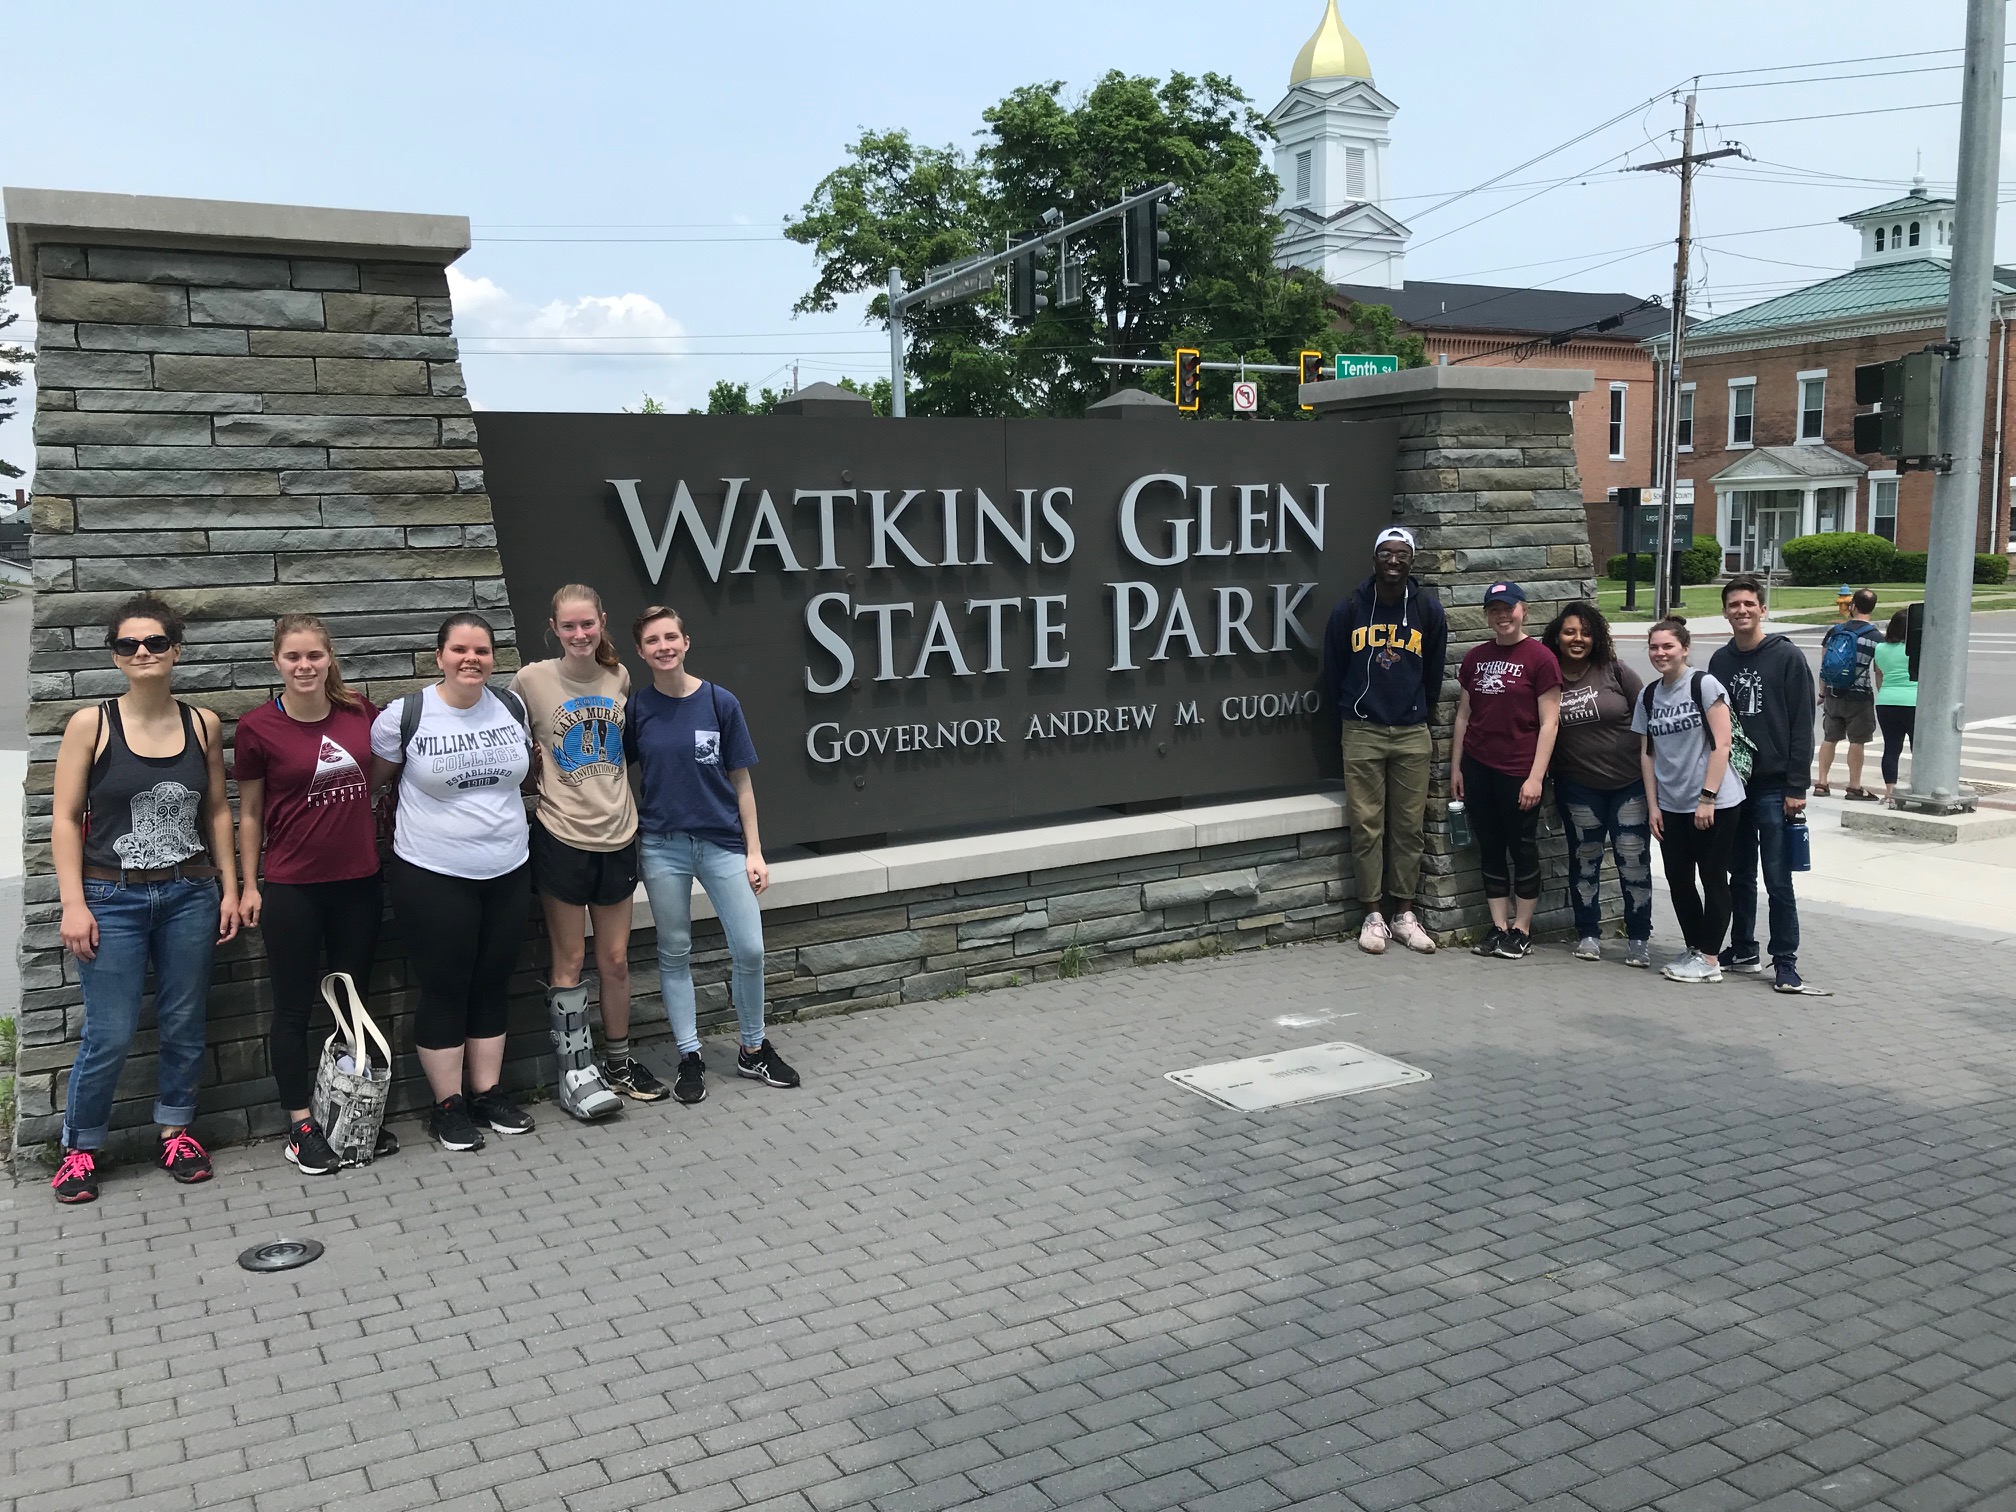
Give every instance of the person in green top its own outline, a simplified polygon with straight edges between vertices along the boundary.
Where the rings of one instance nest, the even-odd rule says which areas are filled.
[[[1914,739],[1918,687],[1911,675],[1906,645],[1907,613],[1900,609],[1890,618],[1883,641],[1875,650],[1873,665],[1875,688],[1875,712],[1883,739],[1881,768],[1885,786],[1884,801],[1893,806],[1901,756],[1905,743]]]

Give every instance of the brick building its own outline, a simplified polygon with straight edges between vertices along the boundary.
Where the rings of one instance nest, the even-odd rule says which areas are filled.
[[[1690,327],[1683,359],[1678,479],[1695,487],[1697,532],[1717,534],[1727,571],[1777,569],[1784,540],[1822,530],[1872,531],[1913,552],[1927,549],[1933,476],[1920,470],[1903,474],[1884,456],[1853,454],[1854,368],[1904,355],[1944,338],[1955,202],[1927,195],[1921,186],[1901,198],[1841,218],[1860,235],[1860,255],[1850,272]],[[2007,332],[2016,308],[2016,269],[1998,269],[1976,536],[1980,552],[2011,549],[2009,443],[2016,438]],[[1644,343],[1663,375],[1669,342],[1662,332]]]
[[[1573,403],[1575,457],[1581,478],[1592,548],[1599,563],[1614,550],[1616,515],[1608,501],[1610,488],[1647,485],[1653,476],[1653,442],[1657,395],[1655,364],[1644,343],[1654,333],[1669,329],[1669,311],[1635,295],[1410,281],[1395,290],[1346,285],[1333,289],[1333,301],[1342,316],[1353,302],[1390,305],[1402,330],[1423,337],[1429,362],[1463,366],[1583,369],[1595,373],[1595,388]]]

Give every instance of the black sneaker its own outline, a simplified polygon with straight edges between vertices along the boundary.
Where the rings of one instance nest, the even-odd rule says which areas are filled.
[[[643,1102],[654,1102],[663,1100],[670,1095],[669,1089],[641,1062],[633,1058],[606,1061],[603,1070],[608,1085],[619,1094]]]
[[[374,1145],[373,1160],[399,1153],[401,1146],[399,1139],[390,1129],[381,1126]]]
[[[427,1132],[444,1150],[455,1151],[481,1150],[486,1140],[471,1118],[468,1103],[457,1093],[431,1107],[427,1116]]]
[[[1804,993],[1804,984],[1792,959],[1779,959],[1774,961],[1774,991],[1781,993],[1795,994]]]
[[[673,1096],[683,1104],[696,1104],[706,1098],[705,1065],[699,1052],[688,1052],[682,1056],[676,1071]]]
[[[1499,948],[1505,933],[1494,926],[1487,930],[1483,937],[1472,948],[1472,955],[1488,957],[1500,954]]]
[[[1723,971],[1753,974],[1761,973],[1762,969],[1761,957],[1754,949],[1747,954],[1739,955],[1733,947],[1726,947],[1719,953],[1718,963]]]
[[[746,1078],[759,1080],[772,1087],[795,1088],[801,1085],[801,1078],[797,1072],[782,1060],[766,1038],[758,1049],[751,1051],[746,1048],[739,1050],[737,1064],[738,1074]]]
[[[486,1125],[493,1131],[506,1135],[518,1135],[532,1131],[534,1124],[532,1118],[506,1096],[498,1086],[486,1092],[475,1094],[468,1101],[469,1116],[479,1126]]]
[[[214,1175],[210,1157],[200,1143],[187,1130],[160,1140],[156,1164],[170,1174],[178,1183],[193,1184],[208,1181]]]
[[[285,1157],[305,1174],[317,1175],[335,1172],[340,1167],[340,1161],[316,1122],[311,1118],[295,1124],[290,1130]]]
[[[72,1205],[94,1202],[99,1197],[99,1176],[94,1151],[65,1149],[61,1163],[51,1183],[55,1199],[61,1204]]]
[[[1501,932],[1495,953],[1498,957],[1506,959],[1519,959],[1529,955],[1531,948],[1531,938],[1523,931],[1515,928]]]

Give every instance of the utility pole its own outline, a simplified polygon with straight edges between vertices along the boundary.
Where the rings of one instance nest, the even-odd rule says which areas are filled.
[[[1977,796],[1960,782],[1960,734],[1964,720],[1973,572],[1984,425],[2004,73],[2005,0],[1969,0],[1958,168],[1957,205],[1947,323],[1948,366],[1942,383],[1941,449],[1949,458],[1935,477],[1919,677],[1921,719],[1913,735],[1913,765],[1909,786],[1897,795],[1900,806],[1934,814],[1973,811]]]
[[[1676,565],[1673,552],[1677,501],[1678,414],[1681,392],[1691,240],[1691,206],[1694,170],[1700,164],[1744,153],[1740,146],[1732,145],[1698,154],[1692,148],[1697,122],[1697,96],[1691,92],[1686,97],[1682,155],[1677,158],[1637,166],[1633,171],[1677,170],[1680,178],[1680,203],[1666,379],[1655,443],[1654,483],[1661,488],[1658,539],[1655,550],[1655,618],[1665,617],[1674,606]]]

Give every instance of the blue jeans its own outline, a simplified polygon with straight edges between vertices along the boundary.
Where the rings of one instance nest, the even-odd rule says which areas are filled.
[[[1796,963],[1800,940],[1796,899],[1785,847],[1786,818],[1783,803],[1787,791],[1781,782],[1750,787],[1740,808],[1731,875],[1732,908],[1731,949],[1738,958],[1757,955],[1757,882],[1760,863],[1768,899],[1769,955],[1774,962]]]
[[[1601,936],[1599,889],[1605,841],[1610,843],[1621,885],[1627,938],[1632,941],[1649,941],[1653,925],[1653,895],[1650,859],[1649,807],[1642,780],[1609,790],[1583,786],[1556,774],[1553,787],[1567,837],[1571,873],[1569,891],[1578,936],[1585,938]]]
[[[731,956],[731,989],[743,1047],[754,1050],[764,1044],[764,953],[760,907],[747,877],[745,855],[680,832],[640,834],[639,867],[654,918],[662,999],[680,1052],[697,1052],[700,1047],[695,996],[691,975],[691,888],[697,876],[720,920]]]
[[[179,879],[130,883],[85,879],[83,896],[98,925],[99,941],[94,960],[78,962],[85,1008],[81,1040],[69,1083],[61,1142],[68,1148],[92,1150],[101,1147],[108,1131],[118,1082],[140,1023],[144,983],[151,963],[157,980],[154,1001],[159,1047],[154,1121],[166,1127],[186,1126],[195,1116],[197,1089],[206,1046],[207,991],[219,922],[220,888],[216,880]]]

